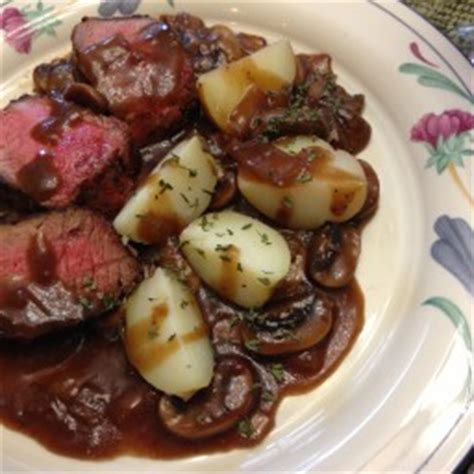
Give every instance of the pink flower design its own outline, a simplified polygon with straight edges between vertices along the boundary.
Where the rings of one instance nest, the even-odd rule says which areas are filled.
[[[440,136],[445,140],[453,135],[458,135],[466,131],[474,129],[474,115],[468,112],[462,111],[458,109],[444,111],[444,112],[438,115],[431,113],[425,115],[415,124],[411,130],[411,141],[426,142],[435,147]]]
[[[418,59],[426,64],[435,68],[439,67],[434,63],[426,59],[423,54],[422,54],[418,44],[415,42],[411,42],[409,46],[410,49],[414,56]]]
[[[18,53],[27,54],[30,52],[33,33],[29,26],[27,26],[27,21],[21,12],[21,11],[14,7],[7,7],[0,14],[0,29],[3,29],[6,33],[5,39],[7,43],[15,49]]]

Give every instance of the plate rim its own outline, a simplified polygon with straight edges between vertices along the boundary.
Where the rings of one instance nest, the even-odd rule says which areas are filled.
[[[447,38],[425,19],[421,16],[412,10],[407,6],[398,2],[390,1],[392,2],[383,2],[381,1],[377,2],[373,0],[366,0],[367,3],[375,5],[378,8],[380,8],[386,11],[387,6],[389,9],[397,5],[401,6],[406,10],[405,15],[413,15],[413,18],[417,21],[422,21],[425,25],[429,25],[432,30],[431,34],[435,34],[442,41],[450,46],[452,50],[452,52],[467,62],[467,60],[451,42]],[[435,455],[438,450],[442,446],[441,444],[433,455]],[[235,3],[239,3],[238,0],[235,0]],[[451,463],[448,467],[452,467]],[[78,0],[80,4],[81,1],[82,0]],[[427,40],[423,38],[424,41],[428,41]],[[364,3],[361,0],[360,3]],[[392,16],[396,16],[393,13]]]

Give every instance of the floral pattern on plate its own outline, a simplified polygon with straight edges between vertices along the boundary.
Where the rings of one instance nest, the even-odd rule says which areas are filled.
[[[113,16],[117,13],[121,15],[131,15],[136,13],[141,3],[141,0],[101,0],[98,8],[98,12],[101,17],[108,18]],[[166,0],[170,7],[174,7],[174,0]]]
[[[429,155],[426,168],[434,167],[439,176],[447,169],[455,184],[469,204],[474,207],[474,198],[458,172],[458,168],[465,168],[465,159],[474,156],[473,144],[474,116],[469,110],[450,109],[438,114],[432,112],[424,114],[411,129],[410,139],[414,142],[424,143]],[[434,228],[438,238],[431,247],[431,254],[435,261],[456,277],[470,294],[474,296],[474,232],[464,219],[441,216],[435,221]],[[427,66],[414,63],[404,63],[399,68],[400,73],[417,75],[417,81],[420,85],[447,91],[454,94],[474,105],[474,94],[462,83],[457,83],[438,70],[438,65],[425,57],[416,42],[412,42],[409,46],[413,55]],[[467,385],[469,399],[472,392],[472,340],[469,325],[466,317],[456,304],[444,297],[431,297],[422,304],[437,307],[451,320],[465,344],[469,367]]]
[[[29,54],[31,50],[33,41],[44,34],[51,36],[56,36],[56,28],[63,23],[55,16],[55,5],[46,6],[41,0],[24,5],[20,8],[15,6],[11,6],[12,0],[7,0],[0,3],[0,30],[4,31],[6,43],[15,50],[18,54]]]

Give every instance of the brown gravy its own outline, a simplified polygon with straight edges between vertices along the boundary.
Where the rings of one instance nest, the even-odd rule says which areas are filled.
[[[321,383],[334,371],[352,346],[363,324],[363,297],[356,283],[330,294],[338,308],[331,333],[323,342],[298,354],[266,360],[248,354],[239,341],[237,326],[231,327],[234,310],[205,289],[201,289],[200,302],[209,325],[218,358],[235,353],[251,361],[261,389],[272,396],[261,400],[251,416],[258,429],[258,437],[249,441],[234,429],[205,440],[186,441],[171,434],[161,425],[157,412],[160,395],[137,374],[128,361],[122,340],[122,325],[119,313],[76,329],[25,345],[3,341],[0,350],[0,371],[3,375],[0,390],[0,416],[6,425],[33,437],[53,451],[65,455],[87,459],[100,459],[126,454],[132,454],[158,458],[174,458],[250,446],[261,440],[273,425],[274,413],[282,397],[289,393],[300,393]],[[283,368],[277,384],[269,374],[280,362]]]
[[[31,136],[38,142],[45,146],[39,150],[35,159],[21,168],[17,177],[20,188],[26,193],[38,202],[42,202],[46,201],[54,195],[60,188],[62,184],[62,179],[55,165],[55,156],[51,148],[55,146],[62,135],[67,129],[75,126],[82,122],[83,118],[83,114],[79,108],[72,103],[66,102],[59,98],[52,98],[51,105],[50,116],[37,124],[31,131]]]
[[[18,173],[17,179],[20,186],[25,192],[34,199],[41,202],[47,200],[55,194],[61,185],[61,177],[56,168],[54,161],[54,155],[42,149],[38,154],[35,160],[24,166]]]

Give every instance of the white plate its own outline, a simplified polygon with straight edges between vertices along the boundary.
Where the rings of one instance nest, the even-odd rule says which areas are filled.
[[[141,1],[137,12],[155,14],[185,10],[211,21],[220,21],[236,28],[274,38],[289,37],[298,51],[330,52],[341,81],[349,90],[366,94],[366,116],[373,128],[372,142],[360,156],[372,163],[382,180],[380,210],[365,232],[358,276],[366,296],[366,323],[358,342],[337,372],[322,386],[308,394],[285,399],[278,413],[275,429],[258,448],[173,461],[163,461],[126,457],[99,463],[80,461],[52,454],[32,440],[4,428],[1,433],[3,470],[52,471],[214,471],[405,470],[451,470],[472,443],[470,402],[472,384],[470,368],[472,353],[469,319],[474,289],[474,234],[472,229],[473,187],[472,159],[468,151],[473,139],[474,117],[470,112],[474,99],[469,87],[473,75],[467,62],[441,34],[403,5],[390,2],[327,2],[223,1],[205,2],[176,0],[174,11],[169,1]],[[31,87],[29,76],[33,66],[66,50],[72,26],[84,15],[98,15],[99,1],[44,0],[44,13],[32,20],[38,0],[2,0],[2,33],[2,98],[6,101]],[[19,11],[27,5],[32,27],[18,36],[14,31],[28,15]],[[425,167],[431,154],[434,167]],[[31,28],[39,32],[30,38]]]

